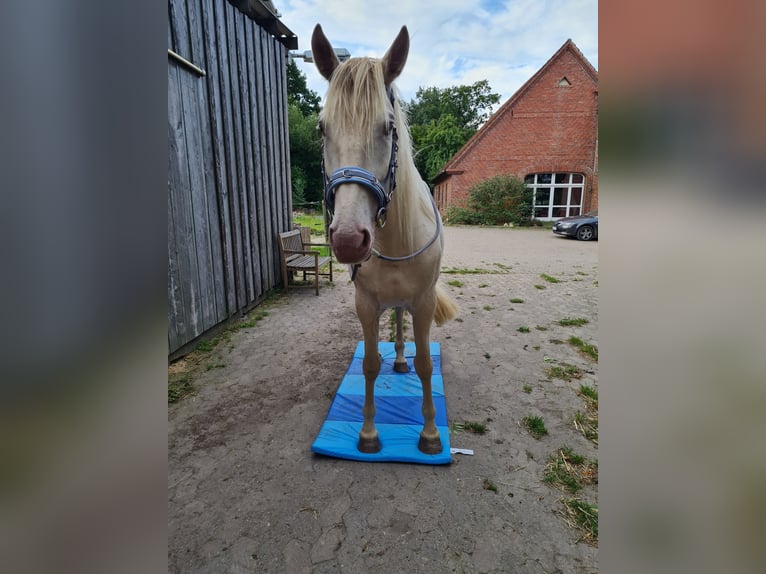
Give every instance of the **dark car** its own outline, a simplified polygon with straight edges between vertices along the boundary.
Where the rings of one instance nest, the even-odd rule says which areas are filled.
[[[594,210],[585,214],[576,216],[567,217],[560,219],[554,223],[552,230],[555,234],[578,238],[578,240],[588,241],[594,239],[598,239],[598,210]]]

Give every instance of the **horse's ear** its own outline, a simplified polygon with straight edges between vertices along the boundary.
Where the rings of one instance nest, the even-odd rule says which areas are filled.
[[[382,61],[384,74],[384,81],[387,86],[391,84],[401,73],[406,63],[409,49],[409,34],[406,26],[403,26],[398,35],[389,49],[384,56]]]
[[[340,63],[329,41],[324,34],[321,27],[318,23],[314,29],[311,41],[312,51],[312,55],[316,65],[321,75],[329,81],[334,71]]]

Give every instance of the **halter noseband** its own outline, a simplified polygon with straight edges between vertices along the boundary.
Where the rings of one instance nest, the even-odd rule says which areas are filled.
[[[345,183],[356,183],[370,191],[377,202],[378,208],[375,219],[377,224],[381,228],[385,226],[387,213],[396,185],[396,178],[398,143],[398,136],[395,123],[392,123],[392,145],[388,171],[382,182],[371,172],[363,168],[351,166],[338,168],[327,177],[324,162],[324,138],[322,142],[322,149],[321,170],[324,184],[326,210],[333,217],[336,188]],[[394,93],[390,90],[389,97],[393,107],[394,103]]]

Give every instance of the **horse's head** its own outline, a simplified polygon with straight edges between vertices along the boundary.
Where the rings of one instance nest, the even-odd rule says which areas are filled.
[[[370,256],[374,241],[376,222],[385,221],[385,213],[395,180],[396,136],[392,82],[399,76],[406,62],[409,48],[408,28],[403,27],[382,60],[367,58],[352,58],[341,65],[319,24],[312,34],[312,51],[318,70],[330,82],[324,108],[320,117],[320,127],[323,137],[323,166],[328,178],[325,182],[327,203],[334,215],[329,230],[329,241],[338,260],[343,263],[359,263]]]

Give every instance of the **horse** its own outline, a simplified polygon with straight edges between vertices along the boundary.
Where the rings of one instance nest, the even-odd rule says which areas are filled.
[[[394,81],[402,73],[409,51],[409,33],[404,25],[382,59],[359,57],[340,63],[319,23],[313,31],[311,43],[314,61],[320,73],[329,83],[319,125],[322,137],[322,175],[324,182],[326,207],[332,218],[328,231],[330,245],[338,261],[348,265],[355,288],[355,308],[363,331],[365,394],[362,425],[357,446],[362,453],[380,452],[381,444],[375,425],[374,387],[382,362],[378,349],[380,315],[387,309],[395,308],[396,328],[394,370],[408,373],[402,330],[403,311],[407,309],[412,319],[416,351],[414,367],[422,386],[424,425],[420,433],[418,447],[425,455],[442,453],[442,443],[434,421],[436,413],[431,390],[432,362],[429,350],[431,322],[440,325],[456,316],[457,306],[438,282],[444,242],[440,215],[427,185],[420,177],[414,164],[409,130]]]

